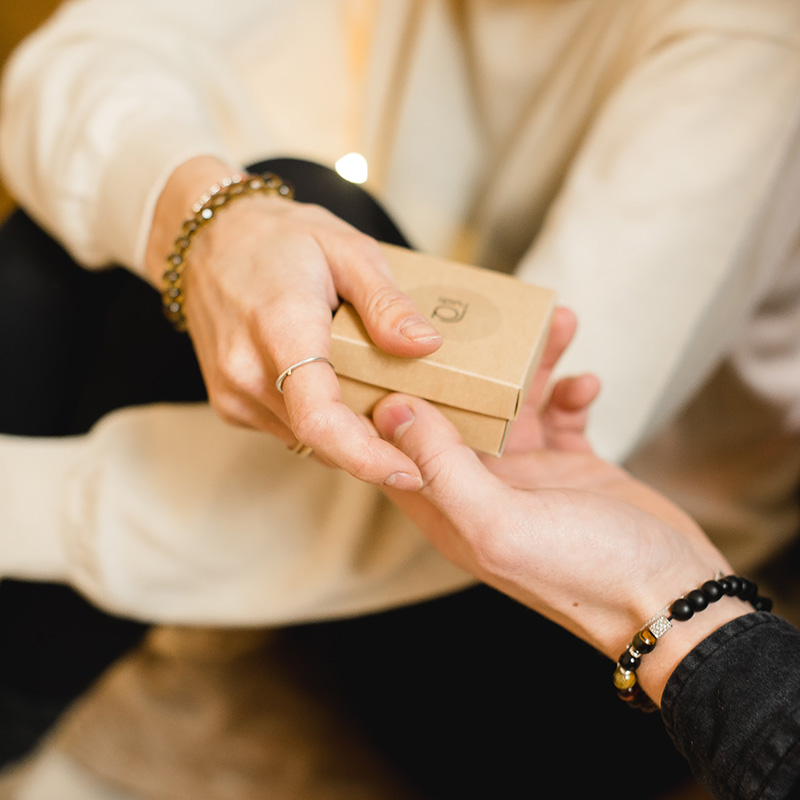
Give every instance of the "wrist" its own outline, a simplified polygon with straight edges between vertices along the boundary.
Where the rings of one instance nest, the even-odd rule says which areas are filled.
[[[236,172],[236,168],[214,157],[201,156],[191,159],[178,167],[171,175],[161,193],[156,205],[145,255],[145,274],[148,281],[156,288],[162,288],[166,259],[171,250],[185,220],[192,216],[192,207],[210,187]]]
[[[678,598],[648,621],[639,629],[619,656],[612,680],[621,699],[642,710],[651,711],[659,706],[667,681],[682,659],[697,645],[726,623],[754,610],[771,610],[772,601],[759,595],[757,585],[747,579],[732,575],[724,577],[718,572],[718,577],[704,582],[695,589]]]
[[[660,707],[663,693],[669,678],[682,660],[698,645],[721,627],[734,619],[754,611],[750,605],[735,597],[725,597],[701,614],[697,614],[690,620],[673,626],[669,633],[659,640],[657,648],[643,660],[636,674],[644,692]]]
[[[235,200],[261,194],[290,199],[294,196],[292,187],[273,174],[258,175],[238,174],[221,180],[209,188],[193,206],[191,216],[183,222],[180,232],[166,261],[161,290],[164,313],[175,329],[182,332],[188,330],[188,321],[183,311],[187,284],[185,276],[188,252],[195,237],[218,217],[221,211]]]

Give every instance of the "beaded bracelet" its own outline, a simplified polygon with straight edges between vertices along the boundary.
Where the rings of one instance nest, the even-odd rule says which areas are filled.
[[[642,656],[652,651],[661,637],[671,629],[673,621],[685,621],[725,596],[734,596],[751,604],[756,611],[771,611],[772,601],[765,597],[759,596],[756,584],[744,578],[731,575],[710,580],[676,600],[653,617],[635,635],[618,660],[613,676],[613,682],[619,697],[632,707],[647,712],[657,711],[657,706],[641,688],[636,675]]]
[[[269,173],[262,175],[238,174],[225,179],[212,186],[192,207],[193,216],[184,222],[179,236],[173,246],[173,250],[167,258],[167,268],[163,275],[164,287],[161,294],[164,313],[177,331],[186,331],[187,325],[183,308],[185,297],[185,290],[183,276],[186,264],[186,255],[195,235],[215,217],[216,213],[232,201],[238,198],[258,193],[281,196],[291,200],[294,195],[293,188],[274,174]]]

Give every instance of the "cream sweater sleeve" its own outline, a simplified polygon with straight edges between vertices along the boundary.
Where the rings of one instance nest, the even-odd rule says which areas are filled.
[[[773,2],[740,10],[763,22],[778,13],[785,23],[779,31],[761,31],[723,13],[725,3],[698,3],[693,6],[711,14],[679,19],[638,63],[618,81],[589,130],[539,239],[520,265],[521,277],[556,288],[561,302],[577,310],[580,329],[562,365],[565,372],[595,371],[605,385],[591,417],[590,435],[603,456],[620,461],[666,421],[689,399],[722,358],[782,270],[793,268],[788,260],[800,226],[800,207],[795,198],[800,179],[800,18],[795,4]]]
[[[280,3],[239,0],[226,4],[224,14],[214,0],[135,0],[75,0],[67,3],[11,57],[4,79],[0,117],[0,164],[9,189],[40,224],[56,236],[79,261],[90,267],[115,262],[140,271],[155,200],[172,169],[194,155],[215,155],[237,167],[225,126],[244,132],[252,122],[239,84],[232,78],[229,57],[237,40],[256,17],[271,15],[278,30],[281,23]]]
[[[290,455],[277,439],[224,425],[206,405],[132,408],[107,415],[88,435],[59,439],[0,438],[0,474],[6,499],[0,535],[0,576],[68,582],[106,610],[150,621],[205,624],[276,624],[366,612],[426,598],[470,583],[472,579],[447,563],[374,487],[363,484],[342,473]],[[258,123],[252,119],[241,81],[234,77],[231,55],[251,24],[280,41],[282,33],[310,12],[301,1],[234,0],[221,7],[217,0],[80,0],[69,3],[16,53],[5,76],[0,117],[0,151],[8,185],[31,214],[88,267],[114,262],[140,269],[153,205],[170,170],[190,156],[210,153],[227,157]],[[269,105],[272,94],[262,85],[263,101]]]
[[[282,624],[358,614],[413,602],[469,585],[471,578],[444,560],[423,537],[375,488],[334,469],[291,455],[281,441],[224,424],[205,404],[135,407],[109,414],[86,436],[32,439],[0,436],[0,479],[5,497],[0,535],[0,576],[69,583],[105,610],[146,621],[197,624]]]

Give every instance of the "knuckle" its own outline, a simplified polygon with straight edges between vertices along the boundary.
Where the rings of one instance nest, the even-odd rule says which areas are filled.
[[[445,505],[454,508],[448,515],[453,525],[459,530],[473,557],[475,563],[484,574],[499,576],[508,576],[518,571],[520,561],[518,557],[519,543],[529,534],[525,518],[509,512],[500,531],[495,524],[490,509],[477,510],[473,504],[466,510],[460,505],[453,507],[449,498]],[[458,461],[447,456],[447,447],[418,463],[426,485],[439,497],[452,498],[452,490],[448,488],[460,484],[459,477],[451,465]],[[513,508],[513,502],[507,502],[505,508]],[[497,507],[493,502],[491,508]]]
[[[407,313],[409,302],[405,296],[392,286],[381,286],[373,292],[368,301],[367,306],[367,314],[372,317],[380,317],[402,313]]]
[[[337,239],[337,245],[344,260],[351,264],[357,265],[360,270],[368,270],[377,271],[383,276],[388,277],[391,273],[389,269],[379,243],[376,239],[354,228],[343,229]]]
[[[225,423],[239,427],[248,426],[241,413],[241,407],[232,394],[223,392],[217,392],[209,394],[209,404],[217,416]]]
[[[296,203],[296,220],[303,229],[310,230],[319,235],[324,236],[328,234],[349,234],[358,230],[323,206],[313,203]]]
[[[236,392],[243,392],[249,394],[256,394],[263,380],[263,367],[257,352],[248,339],[241,337],[234,341],[219,354],[217,368],[222,383]]]
[[[243,378],[242,368],[243,364],[241,359],[235,353],[228,353],[222,356],[218,364],[218,370],[222,381],[226,386],[238,388],[243,388],[242,385],[245,382]]]
[[[293,206],[296,209],[298,217],[301,217],[309,221],[317,223],[325,221],[326,222],[334,216],[326,208],[316,203],[298,203]]]
[[[382,265],[384,260],[380,246],[377,240],[372,237],[360,232],[355,232],[352,236],[352,246],[357,249],[360,255],[374,265]]]
[[[262,309],[251,315],[248,326],[254,343],[253,347],[263,349],[272,355],[275,344],[285,340],[291,333],[292,328],[297,326],[298,320],[302,320],[303,308],[282,292]]]
[[[366,456],[355,456],[349,464],[348,462],[347,470],[352,476],[359,480],[366,482],[374,482],[374,477],[370,468],[371,461]]]
[[[326,414],[318,408],[303,410],[291,419],[291,427],[294,434],[299,441],[315,447],[321,442],[327,441],[332,435],[333,427]]]
[[[236,385],[238,378],[236,364],[234,361],[226,356],[221,358],[217,365],[218,372],[222,383],[228,386]]]

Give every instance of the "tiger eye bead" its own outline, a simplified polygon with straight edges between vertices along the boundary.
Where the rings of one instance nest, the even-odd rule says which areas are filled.
[[[613,681],[614,685],[617,690],[624,690],[629,689],[636,685],[637,681],[636,676],[634,672],[622,669],[618,666],[615,670],[613,676]]]
[[[688,620],[725,596],[732,596],[751,604],[756,611],[771,611],[772,600],[759,595],[757,584],[741,576],[729,575],[705,581],[702,585],[674,601],[669,607],[650,619],[646,626],[635,633],[626,649],[620,656],[613,675],[613,680],[618,696],[631,707],[649,713],[657,710],[657,706],[638,683],[636,672],[643,656],[654,649],[659,639],[673,627],[673,623]]]
[[[656,637],[651,633],[649,629],[645,628],[635,634],[632,641],[632,645],[637,652],[644,654],[651,652],[654,648],[657,642]]]
[[[640,687],[637,685],[623,690],[618,690],[617,694],[619,698],[625,702],[630,704],[634,707],[636,707],[637,702],[641,694]]]

